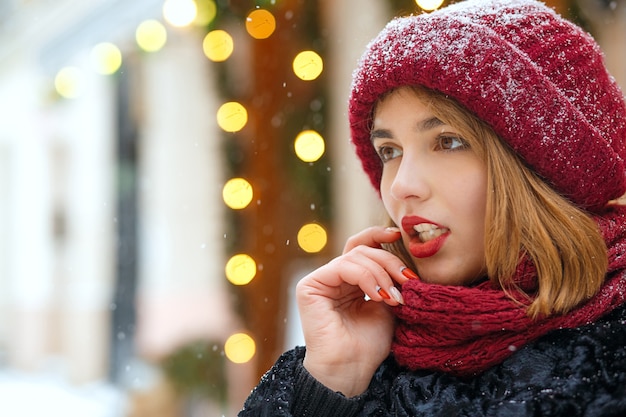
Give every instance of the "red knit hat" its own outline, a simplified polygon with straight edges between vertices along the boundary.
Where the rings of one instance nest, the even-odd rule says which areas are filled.
[[[432,13],[394,19],[368,46],[354,74],[349,110],[352,141],[364,168],[375,188],[379,189],[382,165],[370,141],[372,108],[379,96],[390,89],[407,85],[420,85],[452,97],[484,121],[557,191],[581,207],[595,212],[626,191],[626,177],[624,161],[626,154],[626,106],[622,92],[605,68],[601,51],[591,36],[541,3],[533,0],[467,0]]]

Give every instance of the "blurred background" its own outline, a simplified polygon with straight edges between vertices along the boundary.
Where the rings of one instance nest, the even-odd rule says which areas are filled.
[[[377,197],[362,173],[349,145],[346,109],[351,73],[366,44],[392,16],[428,11],[450,2],[402,0],[0,0],[0,416],[128,417],[235,416],[251,389],[282,352],[302,342],[292,290],[297,279],[339,253],[348,236],[382,219]],[[623,88],[626,84],[626,0],[556,0],[545,2],[592,33],[606,53],[607,66]]]

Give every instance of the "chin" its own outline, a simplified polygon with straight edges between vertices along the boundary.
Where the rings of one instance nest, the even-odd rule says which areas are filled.
[[[475,269],[463,271],[467,273],[459,275],[460,265],[458,263],[450,268],[449,264],[447,268],[438,268],[435,266],[444,266],[441,262],[433,263],[423,263],[420,265],[414,260],[416,270],[422,282],[432,284],[454,286],[465,286],[469,287],[477,285],[487,279],[486,266],[477,265]]]
[[[481,274],[476,275],[474,274],[471,275],[472,278],[462,277],[455,277],[448,273],[448,274],[440,272],[434,273],[422,272],[418,267],[418,274],[423,282],[431,284],[451,286],[473,286],[485,280],[487,278]]]
[[[418,274],[423,282],[430,284],[442,285],[451,286],[462,286],[467,285],[463,280],[457,279],[452,279],[448,277],[429,277],[428,275]]]

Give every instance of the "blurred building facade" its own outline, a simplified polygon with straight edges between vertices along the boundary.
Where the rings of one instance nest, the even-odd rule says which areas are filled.
[[[224,278],[223,217],[221,199],[223,177],[218,128],[214,116],[218,103],[209,61],[197,50],[203,35],[199,30],[170,30],[167,45],[157,54],[143,54],[135,47],[135,29],[144,19],[161,19],[163,1],[116,1],[4,2],[3,34],[0,44],[0,110],[4,114],[0,135],[0,246],[0,347],[2,366],[32,372],[54,372],[76,385],[108,380],[126,389],[143,389],[152,383],[141,370],[141,360],[158,361],[184,344],[196,340],[222,341],[233,331],[244,327],[232,310]],[[105,41],[120,45],[125,63],[115,75],[105,76],[93,71],[91,47]],[[62,67],[80,69],[80,94],[65,100],[55,90],[54,77]],[[243,369],[235,370],[244,379],[251,374]]]
[[[221,343],[233,332],[247,329],[237,312],[224,275],[228,227],[221,194],[225,179],[221,134],[214,116],[223,99],[219,95],[218,75],[201,50],[203,29],[168,27],[168,43],[156,53],[140,52],[135,43],[135,29],[146,19],[162,20],[163,1],[15,1],[2,1],[0,52],[0,111],[4,114],[0,131],[0,368],[35,373],[54,373],[75,386],[106,380],[124,391],[149,392],[158,382],[144,370],[186,344],[200,339]],[[321,2],[329,32],[336,41],[327,65],[328,78],[341,87],[328,106],[343,119],[351,69],[364,45],[384,23],[389,12],[378,2],[370,0],[372,13],[360,20],[332,21],[350,14],[356,2]],[[337,188],[376,200],[348,149],[347,128],[343,120],[331,126],[339,140],[330,143],[339,156],[335,164],[342,180]],[[254,360],[247,364],[226,363],[230,395],[228,410],[233,416],[259,376]],[[113,76],[93,72],[92,47],[102,41],[118,44],[123,56],[123,65]],[[372,221],[376,213],[364,212],[359,201],[343,191],[337,193],[348,214],[351,206],[361,215],[342,215],[338,234],[349,235]],[[55,77],[64,66],[80,70],[77,96],[63,99],[55,88]],[[331,237],[340,246],[345,237]],[[288,342],[298,340],[297,329]],[[146,413],[156,416],[154,406]]]
[[[223,273],[228,251],[228,215],[221,195],[226,176],[222,134],[214,116],[223,99],[219,94],[219,74],[200,49],[205,31],[199,28],[168,28],[168,41],[160,51],[146,54],[135,47],[136,26],[148,19],[162,20],[163,0],[102,0],[94,1],[0,0],[0,243],[0,368],[36,373],[52,372],[77,385],[106,380],[126,391],[149,392],[158,381],[143,371],[143,363],[154,364],[191,341],[205,340],[221,344],[231,333],[247,329]],[[390,4],[374,0],[318,1],[320,25],[327,44],[325,59],[330,164],[333,213],[330,253],[340,250],[346,237],[380,219],[375,197],[350,150],[345,107],[352,69],[365,44],[379,31],[392,13]],[[624,0],[608,1],[551,2],[563,11],[575,5],[606,53],[608,66],[623,88],[626,84],[626,7]],[[230,395],[226,412],[233,416],[259,375],[254,359],[246,364],[227,363],[227,379]],[[113,42],[122,49],[123,66],[109,77],[92,71],[92,46],[104,42]],[[288,323],[278,330],[281,344],[266,356],[270,358],[299,339],[288,289],[280,296],[287,307],[280,316],[261,319]],[[65,66],[81,69],[80,94],[68,100],[58,96],[53,82],[58,71]],[[294,266],[293,281],[320,259],[315,259],[302,268]]]

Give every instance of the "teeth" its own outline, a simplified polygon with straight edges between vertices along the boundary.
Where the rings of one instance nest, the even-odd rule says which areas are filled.
[[[438,237],[450,230],[446,228],[440,228],[434,224],[422,223],[413,227],[416,232],[418,232],[418,236],[421,242],[426,242]]]

